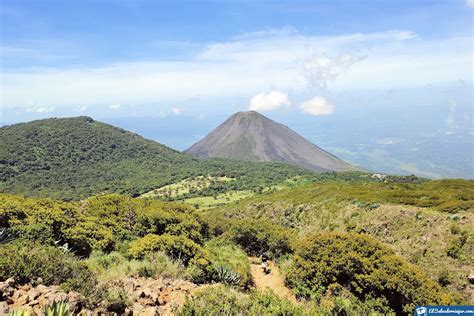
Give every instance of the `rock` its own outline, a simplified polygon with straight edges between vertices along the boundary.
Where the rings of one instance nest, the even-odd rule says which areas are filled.
[[[12,278],[8,278],[5,282],[9,287],[13,287],[15,284],[15,280],[12,276]]]
[[[138,303],[134,303],[132,307],[131,306],[132,314],[133,316],[137,316],[142,314],[143,309],[142,305]]]
[[[68,300],[68,295],[66,293],[60,292],[59,293],[55,293],[50,295],[49,296],[50,301],[55,302],[63,302]]]
[[[39,284],[43,284],[43,279],[40,277],[38,277],[36,281],[36,284],[41,285]]]
[[[43,311],[43,307],[39,305],[35,305],[33,308],[33,310],[36,315],[37,316],[45,316],[45,313]]]
[[[29,302],[28,303],[29,306],[34,306],[39,304],[39,301],[37,300],[32,300]]]
[[[15,304],[15,305],[20,306],[26,305],[30,300],[30,299],[29,295],[25,293],[24,295],[20,295],[18,299]]]
[[[33,289],[29,291],[28,294],[32,300],[34,300],[38,298],[41,294],[41,292],[37,289]]]
[[[472,284],[474,284],[474,273],[471,273],[468,277],[469,282]]]
[[[0,302],[0,315],[10,315],[9,310],[9,308],[8,303],[3,301],[4,302]]]
[[[152,316],[159,315],[158,310],[156,307],[148,307],[144,309],[143,310],[140,315],[145,316]]]

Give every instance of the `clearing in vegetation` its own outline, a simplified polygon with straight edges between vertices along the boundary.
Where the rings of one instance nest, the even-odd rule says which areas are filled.
[[[268,273],[264,273],[261,267],[259,258],[254,257],[248,257],[251,264],[251,271],[254,284],[257,290],[264,291],[268,289],[272,290],[278,297],[284,298],[288,300],[293,303],[297,303],[298,302],[295,296],[290,289],[285,286],[284,278],[281,273],[277,265],[270,261],[268,267],[269,271]]]

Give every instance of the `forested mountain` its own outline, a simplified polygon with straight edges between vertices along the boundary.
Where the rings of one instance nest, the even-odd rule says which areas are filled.
[[[279,183],[291,177],[300,176],[313,177],[313,173],[289,165],[274,163],[251,163],[220,159],[204,160],[197,159],[135,134],[94,120],[88,117],[52,118],[7,126],[0,128],[0,141],[2,145],[0,160],[1,192],[18,193],[33,196],[46,196],[64,199],[77,199],[104,192],[112,192],[129,194],[135,196],[153,189],[190,177],[201,175],[217,175],[238,178],[231,184],[240,188],[250,189]]]
[[[286,126],[276,122],[254,111],[247,112],[238,112],[233,115],[203,139],[185,151],[193,156],[206,158],[213,157],[231,158],[248,161],[276,161],[283,162],[309,169],[319,171],[342,171],[359,170],[315,145],[310,142]]]

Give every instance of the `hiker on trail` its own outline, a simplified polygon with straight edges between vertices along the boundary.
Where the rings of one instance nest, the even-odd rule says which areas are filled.
[[[268,269],[267,270],[268,265],[269,255],[267,251],[266,251],[262,253],[261,257],[262,265],[262,269],[264,273],[267,273]]]

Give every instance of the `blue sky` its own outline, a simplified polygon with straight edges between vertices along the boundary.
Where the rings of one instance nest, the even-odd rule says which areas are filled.
[[[0,99],[2,125],[42,118],[87,115],[128,129],[178,149],[184,149],[204,136],[223,120],[238,110],[256,110],[291,127],[313,142],[343,158],[366,169],[397,173],[412,173],[435,178],[448,176],[474,178],[473,34],[474,0],[408,0],[240,1],[150,1],[130,0],[90,1],[1,0],[0,5],[1,34],[0,51],[1,66]]]
[[[314,116],[332,115],[336,111],[341,93],[350,92],[372,98],[371,93],[417,88],[426,90],[426,85],[457,85],[460,81],[472,91],[473,0],[421,1],[118,1],[84,1],[2,0],[0,10],[1,17],[2,117],[7,122],[50,116],[65,116],[88,114],[99,117],[137,115],[162,117],[182,115],[193,115],[201,119],[214,113],[231,113],[237,110],[255,109],[264,112],[288,110]]]

